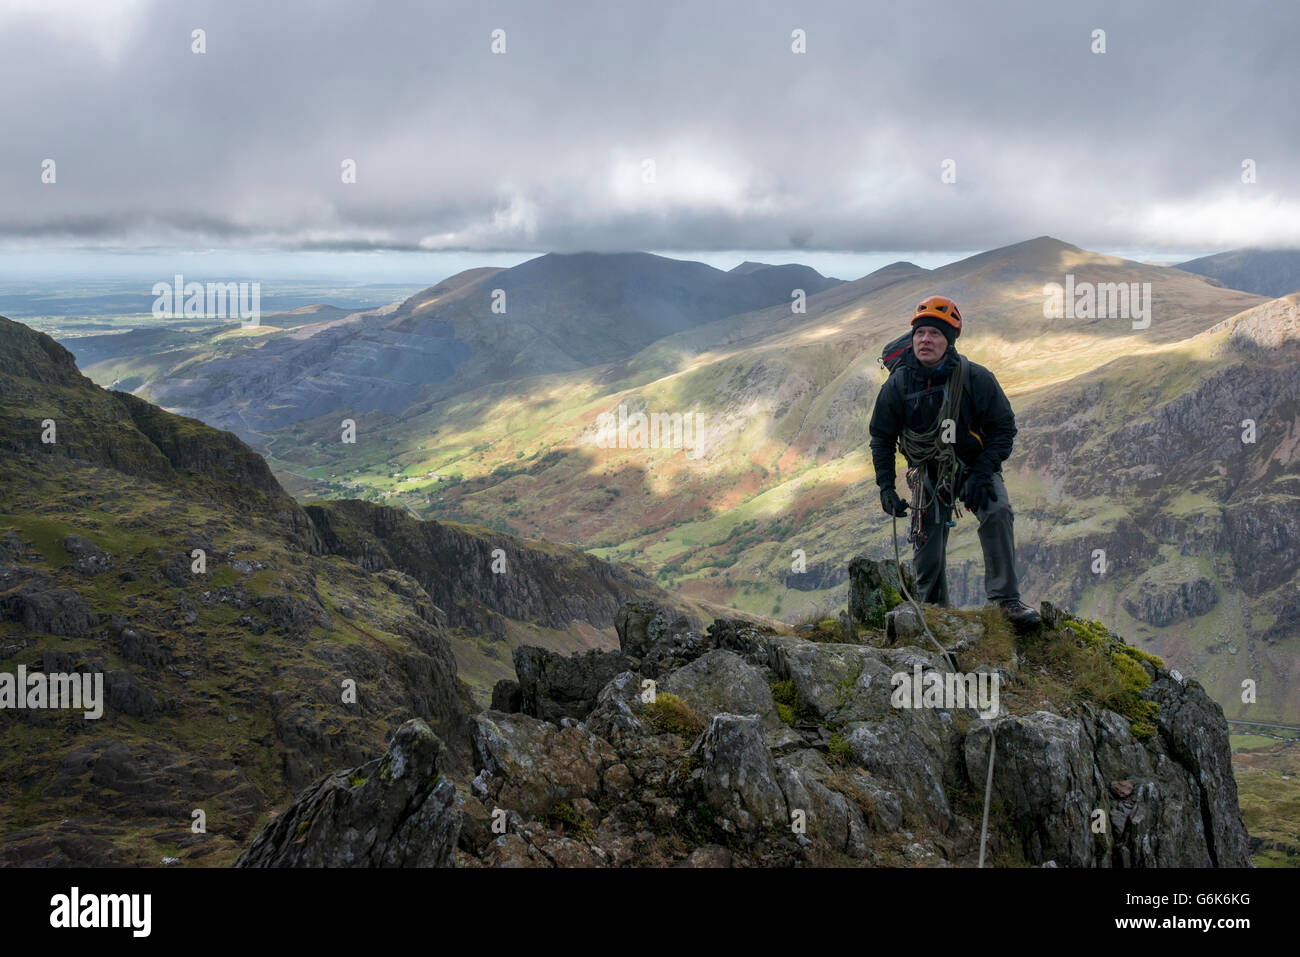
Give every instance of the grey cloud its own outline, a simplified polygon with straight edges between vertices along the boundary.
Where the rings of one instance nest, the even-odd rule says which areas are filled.
[[[0,27],[0,83],[12,93],[0,106],[0,179],[7,189],[0,238],[130,244],[207,242],[319,249],[697,249],[798,247],[822,249],[983,248],[1047,233],[1087,246],[1213,243],[1215,231],[1275,233],[1300,226],[1249,205],[1234,213],[1234,197],[1297,207],[1299,129],[1291,122],[1300,22],[1287,4],[1245,3],[1195,8],[1174,2],[1071,4],[1005,3],[607,3],[160,3],[123,15],[121,45],[106,55],[98,32],[62,18],[8,14]],[[635,164],[654,157],[659,183],[640,192]],[[1259,184],[1242,187],[1238,165],[1247,156],[1259,163]],[[793,28],[807,30],[809,53],[796,57],[788,49]],[[39,183],[40,160],[58,161],[58,185]],[[507,30],[507,55],[488,53],[490,31]],[[191,29],[207,30],[207,54],[189,53]],[[357,185],[338,181],[343,158],[358,162]],[[1091,30],[1106,29],[1108,53],[1089,53]],[[957,185],[939,183],[939,163],[957,161]]]

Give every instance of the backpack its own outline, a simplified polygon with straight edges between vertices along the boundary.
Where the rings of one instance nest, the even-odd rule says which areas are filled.
[[[907,350],[911,348],[912,331],[910,330],[885,345],[879,360],[881,367],[886,368],[891,375],[895,369],[901,362]]]
[[[905,355],[911,348],[912,333],[910,330],[887,343],[878,361],[881,367],[885,368],[891,376],[902,362]],[[969,375],[968,364],[964,356],[959,356],[958,371],[959,386],[957,392],[958,403],[962,393],[968,389]]]

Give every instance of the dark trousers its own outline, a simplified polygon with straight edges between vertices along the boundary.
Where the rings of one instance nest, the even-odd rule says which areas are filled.
[[[1012,507],[1001,474],[995,473],[993,477],[994,500],[985,508],[974,514],[979,522],[978,532],[984,559],[986,596],[991,603],[1020,598],[1015,562]],[[917,601],[950,607],[946,577],[946,549],[949,529],[945,522],[950,519],[952,508],[933,503],[926,511],[924,528],[927,536],[925,544],[913,550],[913,567],[916,578]],[[968,518],[970,514],[963,511],[963,516]]]

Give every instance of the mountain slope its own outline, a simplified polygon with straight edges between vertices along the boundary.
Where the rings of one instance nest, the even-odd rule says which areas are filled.
[[[1230,288],[1272,297],[1280,297],[1300,289],[1300,249],[1238,249],[1180,263],[1175,268],[1212,278]]]
[[[793,289],[802,288],[810,295],[838,284],[801,265],[767,267],[748,273],[727,273],[705,265],[641,253],[545,255],[508,269],[473,269],[454,276],[390,309],[352,314],[344,319],[300,324],[289,333],[268,332],[233,354],[197,357],[146,374],[146,396],[173,411],[200,414],[209,422],[252,439],[255,434],[326,414],[401,413],[418,400],[456,394],[468,387],[525,376],[568,371],[624,358],[662,337],[734,313],[790,300]]]

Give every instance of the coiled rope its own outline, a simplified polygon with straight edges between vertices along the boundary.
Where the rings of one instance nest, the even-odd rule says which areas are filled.
[[[969,370],[966,358],[957,355],[958,371],[944,387],[944,397],[934,421],[928,429],[920,432],[905,427],[899,435],[899,447],[909,464],[907,480],[913,494],[913,511],[909,539],[912,543],[924,543],[923,516],[933,502],[928,493],[928,474],[932,463],[935,471],[934,496],[942,505],[954,505],[956,478],[960,468],[955,441],[943,441],[942,436],[947,423],[952,423],[954,430],[960,414],[961,402],[967,385]]]

